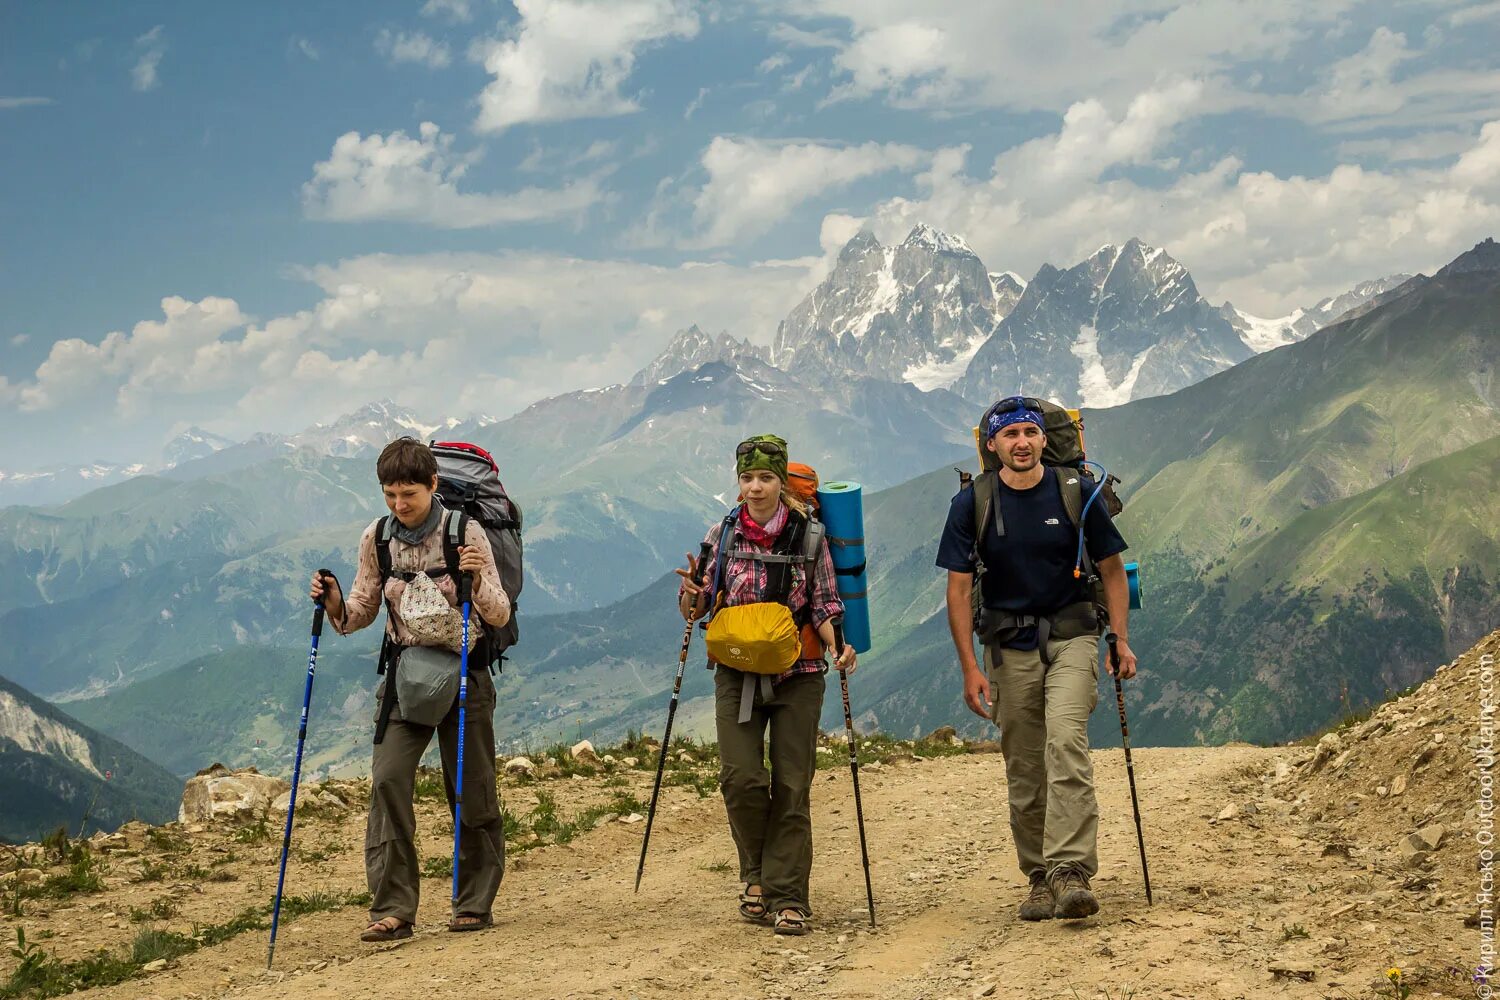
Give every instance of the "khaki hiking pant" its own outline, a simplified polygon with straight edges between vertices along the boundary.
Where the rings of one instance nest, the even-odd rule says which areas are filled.
[[[744,674],[719,665],[715,674],[716,724],[721,760],[720,785],[738,854],[741,881],[761,885],[768,914],[795,907],[810,913],[809,882],[812,858],[810,791],[815,771],[816,746],[825,685],[823,674],[797,674],[774,686],[773,698],[765,700],[758,684],[754,687],[754,702],[748,722],[738,723]],[[765,768],[765,738],[768,726],[770,772]]]
[[[420,871],[415,844],[416,823],[413,800],[416,769],[435,732],[438,736],[445,790],[451,815],[457,762],[458,707],[456,698],[452,709],[436,728],[401,721],[399,702],[393,711],[383,741],[373,747],[372,790],[365,845],[367,880],[372,899],[369,918],[374,922],[390,916],[415,923],[419,897]],[[459,891],[452,914],[489,915],[504,872],[504,835],[497,794],[493,716],[496,700],[494,684],[486,669],[471,672],[467,693],[463,801],[459,867]],[[384,689],[384,681],[377,692],[377,706]],[[449,893],[449,882],[442,882],[443,893]],[[451,847],[444,849],[444,857],[451,855]]]
[[[1001,728],[1001,747],[1006,767],[1011,829],[1021,872],[1028,878],[1040,870],[1050,879],[1062,868],[1072,868],[1091,880],[1098,871],[1097,850],[1098,809],[1094,789],[1087,729],[1088,718],[1098,701],[1098,640],[1093,635],[1047,643],[1051,666],[1044,664],[1038,650],[1022,651],[994,646],[985,648],[985,663],[992,689],[993,721]]]

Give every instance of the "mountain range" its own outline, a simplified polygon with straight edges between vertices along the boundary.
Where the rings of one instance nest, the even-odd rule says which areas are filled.
[[[845,275],[793,311],[771,350],[690,327],[627,383],[561,395],[506,419],[433,420],[384,402],[298,435],[187,442],[173,465],[53,507],[0,508],[0,674],[77,712],[84,721],[190,770],[202,755],[275,762],[286,705],[279,673],[256,673],[258,662],[297,663],[306,655],[306,570],[322,564],[347,574],[360,527],[383,509],[370,469],[375,448],[399,433],[452,436],[494,445],[505,481],[528,514],[521,644],[501,681],[503,730],[522,742],[655,726],[667,681],[660,636],[674,630],[667,571],[733,500],[732,445],[750,432],[774,429],[826,477],[864,481],[877,646],[860,671],[859,719],[902,734],[961,719],[932,549],[956,483],[952,463],[973,464],[971,374],[1004,372],[1004,344],[1035,342],[1038,373],[1051,359],[1075,398],[1115,400],[1134,370],[1130,402],[1084,410],[1088,451],[1124,479],[1122,529],[1146,569],[1149,602],[1133,629],[1155,685],[1132,686],[1132,722],[1146,742],[1285,738],[1411,679],[1496,621],[1492,518],[1482,503],[1466,504],[1500,434],[1493,384],[1499,255],[1488,240],[1432,276],[1370,283],[1342,303],[1357,302],[1321,331],[1255,356],[1226,310],[1207,306],[1180,265],[1136,240],[1026,283],[985,271],[961,241],[920,230],[894,249],[857,236],[840,256]],[[328,689],[336,739],[319,751],[322,767],[361,767],[374,630],[338,643]],[[155,705],[190,670],[220,714],[193,722],[194,740]],[[891,380],[899,369],[956,372],[958,391]],[[685,690],[684,727],[709,725],[699,672]],[[918,329],[908,356],[894,353],[894,309]],[[1002,316],[981,344],[976,314],[985,305]],[[1079,349],[1076,323],[1094,329],[1096,357]],[[1199,380],[1163,395],[1138,394],[1177,377]],[[859,322],[824,336],[860,302]],[[234,757],[260,739],[262,756]]]

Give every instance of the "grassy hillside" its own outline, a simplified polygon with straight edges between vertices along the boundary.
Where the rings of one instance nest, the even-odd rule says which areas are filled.
[[[1123,521],[1138,554],[1179,551],[1201,567],[1316,507],[1365,491],[1420,463],[1500,434],[1500,401],[1494,377],[1500,361],[1500,334],[1494,318],[1500,308],[1500,273],[1482,272],[1440,277],[1378,309],[1325,329],[1304,341],[1256,357],[1175,394],[1084,414],[1089,452],[1122,476],[1129,504]]]
[[[268,773],[291,773],[307,665],[307,644],[299,648],[247,646],[208,655],[105,696],[69,703],[69,709],[84,722],[136,747],[177,774],[187,776],[217,760],[233,767],[253,765]],[[354,765],[367,769],[377,682],[370,642],[379,641],[373,630],[345,640],[326,628],[316,670],[304,767],[309,774]]]

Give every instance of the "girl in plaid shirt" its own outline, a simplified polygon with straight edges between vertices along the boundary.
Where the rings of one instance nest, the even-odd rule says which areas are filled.
[[[832,619],[843,613],[831,556],[824,538],[810,566],[794,562],[787,604],[804,633],[803,656],[776,677],[750,675],[715,663],[716,723],[721,759],[720,783],[740,863],[739,915],[753,923],[771,923],[778,934],[806,934],[811,913],[808,888],[812,857],[810,793],[827,667],[821,650],[835,646]],[[770,552],[787,526],[809,515],[801,501],[787,492],[787,445],[778,437],[763,434],[739,444],[735,454],[742,504],[734,517],[723,574],[723,607],[762,601],[769,584],[770,565],[733,553]],[[709,610],[713,572],[706,587],[693,579],[693,559],[690,554],[679,593],[679,608],[688,621],[702,617]],[[713,550],[708,566],[715,567],[724,526],[716,522],[705,539]],[[857,667],[854,649],[846,645],[834,666],[851,674]],[[768,728],[770,771],[764,766]]]

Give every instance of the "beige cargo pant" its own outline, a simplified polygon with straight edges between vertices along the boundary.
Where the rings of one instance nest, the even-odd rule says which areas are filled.
[[[1087,727],[1088,719],[1098,700],[1098,638],[1089,636],[1048,642],[1050,667],[1043,663],[1039,652],[986,646],[985,663],[992,689],[992,720],[1001,728],[1001,745],[1007,775],[1011,830],[1021,871],[1028,878],[1040,870],[1050,879],[1060,868],[1072,868],[1091,880],[1098,870],[1097,851],[1098,808],[1094,790]]]
[[[415,923],[420,889],[420,871],[415,844],[416,822],[413,800],[416,769],[433,736],[438,735],[445,790],[451,815],[457,754],[458,708],[457,700],[437,728],[402,721],[398,702],[381,743],[374,745],[371,800],[365,844],[367,882],[372,898],[370,918],[373,923],[389,916]],[[453,915],[489,915],[503,875],[505,842],[497,793],[493,720],[496,697],[493,681],[485,669],[471,671],[465,714],[465,747],[462,822],[459,851],[459,894],[452,907]],[[450,883],[444,880],[441,891],[447,896]]]
[[[750,721],[739,723],[743,673],[721,666],[716,668],[716,724],[721,760],[720,785],[739,858],[740,881],[761,885],[768,914],[795,907],[810,913],[809,884],[813,853],[810,791],[815,772],[818,728],[826,682],[823,674],[797,674],[775,685],[773,698],[765,700],[757,684]],[[770,771],[765,766],[768,727]]]

